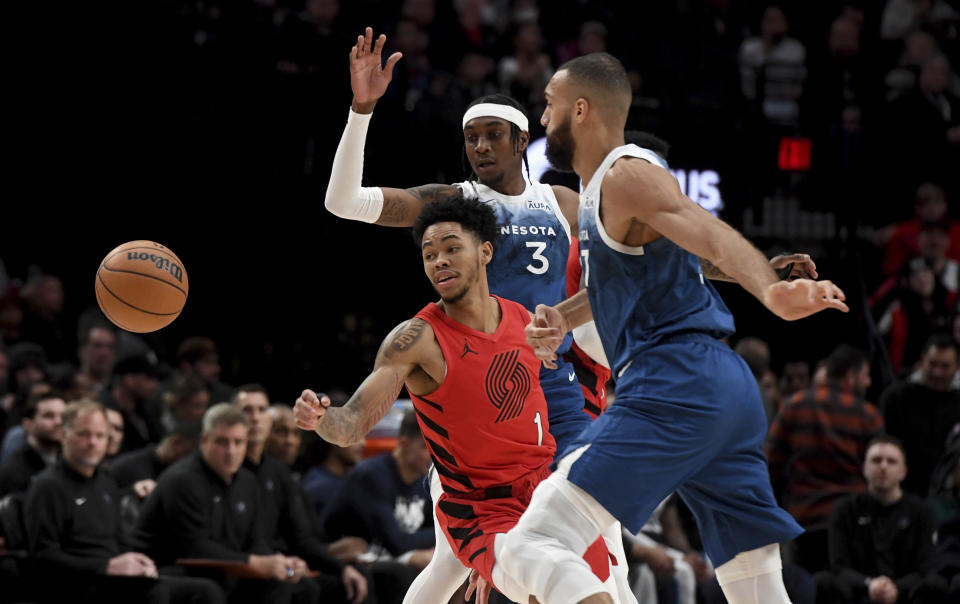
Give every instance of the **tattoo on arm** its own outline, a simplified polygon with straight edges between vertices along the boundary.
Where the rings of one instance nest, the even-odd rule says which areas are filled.
[[[359,442],[389,411],[403,387],[408,372],[403,369],[407,364],[403,362],[393,363],[401,354],[410,351],[422,337],[427,325],[424,320],[412,319],[397,326],[385,339],[379,351],[377,364],[372,374],[368,377],[344,406],[327,408],[316,432],[327,441],[342,446]]]
[[[393,405],[403,386],[404,376],[392,368],[382,368],[371,374],[342,408],[329,407],[315,431],[325,440],[340,446],[347,446],[361,441],[365,436],[387,413]]]
[[[736,282],[736,280],[729,276],[709,261],[703,258],[700,258],[700,263],[702,272],[705,277],[712,280],[732,282]]]
[[[459,192],[458,188],[450,185],[438,184],[429,184],[400,191],[396,190],[385,191],[383,206],[378,222],[383,225],[408,226],[412,224],[424,204],[448,197]],[[412,201],[420,202],[418,204],[412,203]]]

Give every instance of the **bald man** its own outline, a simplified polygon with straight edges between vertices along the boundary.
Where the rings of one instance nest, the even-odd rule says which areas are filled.
[[[636,534],[660,501],[676,490],[696,516],[706,551],[717,566],[717,577],[730,604],[789,604],[782,578],[778,545],[803,531],[775,502],[762,450],[766,421],[755,379],[744,361],[720,340],[734,332],[732,316],[707,279],[720,272],[739,283],[779,317],[792,321],[829,308],[847,310],[841,290],[828,281],[780,281],[763,255],[735,231],[684,196],[661,158],[649,150],[624,143],[624,130],[632,90],[621,62],[604,52],[573,59],[558,70],[546,88],[547,107],[541,119],[547,134],[547,155],[555,167],[575,171],[583,183],[578,220],[585,289],[555,306],[539,305],[527,331],[528,341],[542,360],[551,364],[566,333],[593,318],[617,385],[617,401],[569,445],[554,474],[540,484],[518,525],[495,545],[502,570],[544,604],[602,603],[611,601],[580,557],[594,539],[617,520]]]

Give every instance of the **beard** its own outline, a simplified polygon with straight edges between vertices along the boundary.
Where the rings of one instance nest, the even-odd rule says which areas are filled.
[[[547,135],[547,140],[545,153],[547,158],[555,169],[561,172],[574,172],[573,167],[573,159],[576,146],[571,130],[571,119],[568,117],[565,121],[558,125],[553,133]]]
[[[471,275],[465,275],[461,274],[461,277],[467,277],[463,279],[463,284],[460,290],[455,292],[449,292],[445,294],[439,292],[441,299],[444,303],[451,304],[457,303],[465,297],[473,285],[473,284],[477,282],[480,268],[480,264],[478,260],[478,265]]]

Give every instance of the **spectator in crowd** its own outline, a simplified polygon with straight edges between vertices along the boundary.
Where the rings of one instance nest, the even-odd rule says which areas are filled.
[[[68,351],[62,314],[65,300],[63,284],[59,276],[48,274],[38,274],[24,285],[21,293],[26,304],[24,318],[21,329],[23,339],[40,345],[44,350],[50,362],[61,362],[67,360]]]
[[[958,348],[948,334],[935,334],[923,346],[920,367],[906,379],[890,386],[881,396],[880,403],[888,433],[900,439],[910,465],[910,472],[903,481],[903,490],[925,498],[929,493],[931,476],[935,465],[943,451],[948,435],[955,424],[960,421],[960,386],[957,382],[958,365]]]
[[[789,361],[784,366],[780,382],[780,390],[781,396],[785,399],[792,397],[796,392],[805,390],[811,386],[811,373],[810,364],[805,361]]]
[[[175,462],[196,450],[199,443],[200,424],[192,422],[180,422],[173,431],[162,439],[158,445],[149,444],[140,449],[121,454],[110,463],[109,471],[122,490],[121,507],[123,526],[126,533],[133,534],[138,523],[143,502],[155,489],[160,474]]]
[[[144,503],[136,536],[160,566],[172,564],[179,558],[198,558],[247,563],[251,569],[269,579],[257,580],[223,581],[231,602],[316,603],[318,589],[314,582],[302,580],[308,567],[302,559],[277,553],[270,546],[270,537],[264,533],[260,517],[264,512],[257,478],[242,466],[246,452],[249,422],[245,414],[230,403],[215,404],[204,414],[200,450],[179,461],[161,476],[153,493]]]
[[[852,495],[838,502],[830,516],[829,535],[830,570],[817,574],[818,600],[838,604],[874,602],[886,604],[897,602],[914,602],[935,603],[940,601],[948,588],[944,579],[931,571],[934,553],[934,525],[932,513],[921,498],[902,490],[901,484],[907,473],[907,464],[903,449],[898,439],[888,436],[880,436],[870,441],[862,470],[868,485],[867,492]]]
[[[108,424],[109,436],[106,454],[105,461],[111,461],[120,451],[123,444],[124,426],[124,422],[122,414],[115,409],[109,408],[105,408]]]
[[[310,464],[303,478],[303,486],[318,516],[322,518],[328,505],[337,497],[344,485],[345,477],[363,458],[364,442],[342,447],[328,443],[318,437],[308,436],[305,456]]]
[[[888,72],[883,80],[888,90],[886,97],[889,102],[905,96],[914,90],[921,65],[930,57],[938,51],[938,44],[935,38],[928,32],[917,30],[907,35],[903,44],[903,50],[896,66]]]
[[[22,308],[22,301],[16,287],[7,287],[5,291],[0,290],[0,340],[11,346],[20,341],[21,337],[21,327],[24,316]]]
[[[173,431],[179,423],[193,423],[199,425],[205,412],[210,405],[212,396],[207,383],[197,375],[187,375],[179,378],[173,385],[172,389],[165,394],[165,408],[160,418],[160,426],[163,434],[167,434]]]
[[[36,478],[27,493],[24,517],[30,552],[34,558],[37,573],[32,582],[39,600],[46,602],[66,602],[143,601],[166,603],[223,603],[223,594],[214,583],[201,579],[159,576],[155,561],[141,553],[126,549],[121,535],[119,517],[119,493],[113,480],[98,468],[106,452],[108,431],[105,412],[101,404],[91,401],[73,402],[63,413],[63,458]]]
[[[898,374],[905,370],[910,370],[920,358],[924,343],[933,333],[947,329],[956,306],[957,292],[948,292],[938,280],[930,262],[922,257],[911,259],[901,270],[900,285],[893,300],[879,319],[877,324],[878,332],[886,337],[892,368]]]
[[[226,402],[230,400],[234,389],[220,381],[221,368],[219,354],[216,344],[212,339],[204,337],[190,337],[183,341],[177,349],[176,354],[176,365],[180,376],[197,376],[205,382],[209,391],[210,399],[213,403]]]
[[[271,421],[271,428],[265,444],[266,453],[280,460],[293,470],[300,453],[303,432],[296,427],[294,415],[291,406],[275,404],[270,406],[268,411]],[[295,475],[299,481],[299,476]]]
[[[150,443],[157,443],[164,432],[160,420],[161,410],[154,399],[157,388],[157,367],[144,355],[136,355],[119,360],[114,367],[111,388],[102,390],[98,400],[108,408],[117,410],[121,414],[124,429],[122,451],[126,452],[139,449]]]
[[[0,497],[12,493],[26,492],[32,478],[48,467],[54,464],[59,456],[63,436],[62,417],[66,404],[62,396],[58,393],[51,391],[31,397],[25,408],[22,423],[26,441],[21,449],[0,463]]]
[[[22,449],[26,441],[26,434],[21,420],[28,401],[35,397],[49,392],[53,389],[51,385],[44,381],[38,381],[21,386],[14,397],[10,415],[8,421],[19,421],[16,425],[11,426],[5,434],[0,447],[0,463]],[[65,394],[63,400],[67,400]]]
[[[79,341],[78,357],[80,362],[80,369],[79,374],[92,383],[97,394],[108,388],[115,360],[117,339],[115,328],[109,323],[105,321],[97,321],[85,325],[81,330]]]
[[[912,149],[910,154],[901,154],[899,164],[904,167],[901,178],[909,182],[917,182],[932,175],[936,179],[954,178],[955,166],[960,164],[960,99],[949,88],[951,71],[950,62],[943,53],[935,53],[926,59],[921,68],[916,89],[910,94],[893,102],[890,107],[890,123],[893,128],[889,138],[890,150]]]
[[[743,96],[749,101],[755,102],[768,123],[776,125],[794,125],[798,123],[800,115],[799,99],[802,95],[804,82],[806,78],[806,49],[800,41],[789,36],[789,23],[782,7],[771,3],[765,8],[760,24],[760,35],[746,39],[741,46],[739,58]]]
[[[543,52],[543,41],[540,26],[535,20],[517,23],[513,38],[513,53],[501,59],[497,68],[501,92],[518,100],[529,109],[531,115],[539,115],[544,107],[543,90],[553,74],[553,69],[549,55]]]
[[[794,541],[794,561],[809,572],[817,572],[826,566],[827,536],[826,529],[829,516],[836,501],[848,494],[862,492],[865,487],[859,468],[869,441],[883,431],[883,419],[878,411],[863,398],[871,383],[869,362],[861,351],[842,344],[834,350],[826,361],[826,384],[797,393],[782,406],[769,431],[765,449],[768,460],[772,485],[780,503],[807,531]]]
[[[6,411],[11,411],[13,398],[24,387],[37,382],[44,381],[47,377],[47,363],[46,354],[40,346],[30,342],[24,342],[14,345],[8,349],[7,388],[9,395],[6,404]]]
[[[430,455],[420,431],[414,410],[406,411],[401,423],[397,445],[393,451],[362,461],[347,475],[339,492],[325,510],[322,522],[326,533],[332,539],[348,536],[361,537],[371,544],[371,554],[378,559],[396,559],[418,570],[424,568],[431,558],[434,539],[432,505],[430,497],[424,486],[424,479],[431,463]]]
[[[324,601],[348,603],[364,601],[368,590],[366,578],[353,566],[343,564],[327,550],[327,546],[320,541],[310,516],[311,512],[287,464],[265,453],[266,442],[271,430],[270,402],[266,390],[257,384],[248,384],[238,388],[234,396],[234,405],[248,417],[250,427],[244,467],[256,476],[261,488],[261,500],[260,521],[273,549],[302,558],[311,569],[324,573],[317,578]]]
[[[944,189],[938,185],[931,182],[925,182],[917,188],[914,198],[914,215],[911,219],[879,231],[876,242],[886,246],[883,267],[884,273],[889,276],[894,276],[909,259],[921,255],[919,237],[924,225],[938,223],[947,224],[950,243],[945,257],[955,260],[960,260],[960,222],[948,217],[948,202]]]

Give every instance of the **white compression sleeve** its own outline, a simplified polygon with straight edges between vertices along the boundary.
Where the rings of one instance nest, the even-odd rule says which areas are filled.
[[[380,216],[383,205],[383,193],[379,187],[362,188],[363,152],[367,130],[372,114],[357,114],[351,109],[349,113],[348,120],[336,152],[325,197],[325,208],[338,217],[372,223],[376,222]]]
[[[785,588],[782,575],[782,566],[778,544],[774,543],[760,548],[741,553],[716,569],[716,577],[729,604],[790,604],[790,600]]]

